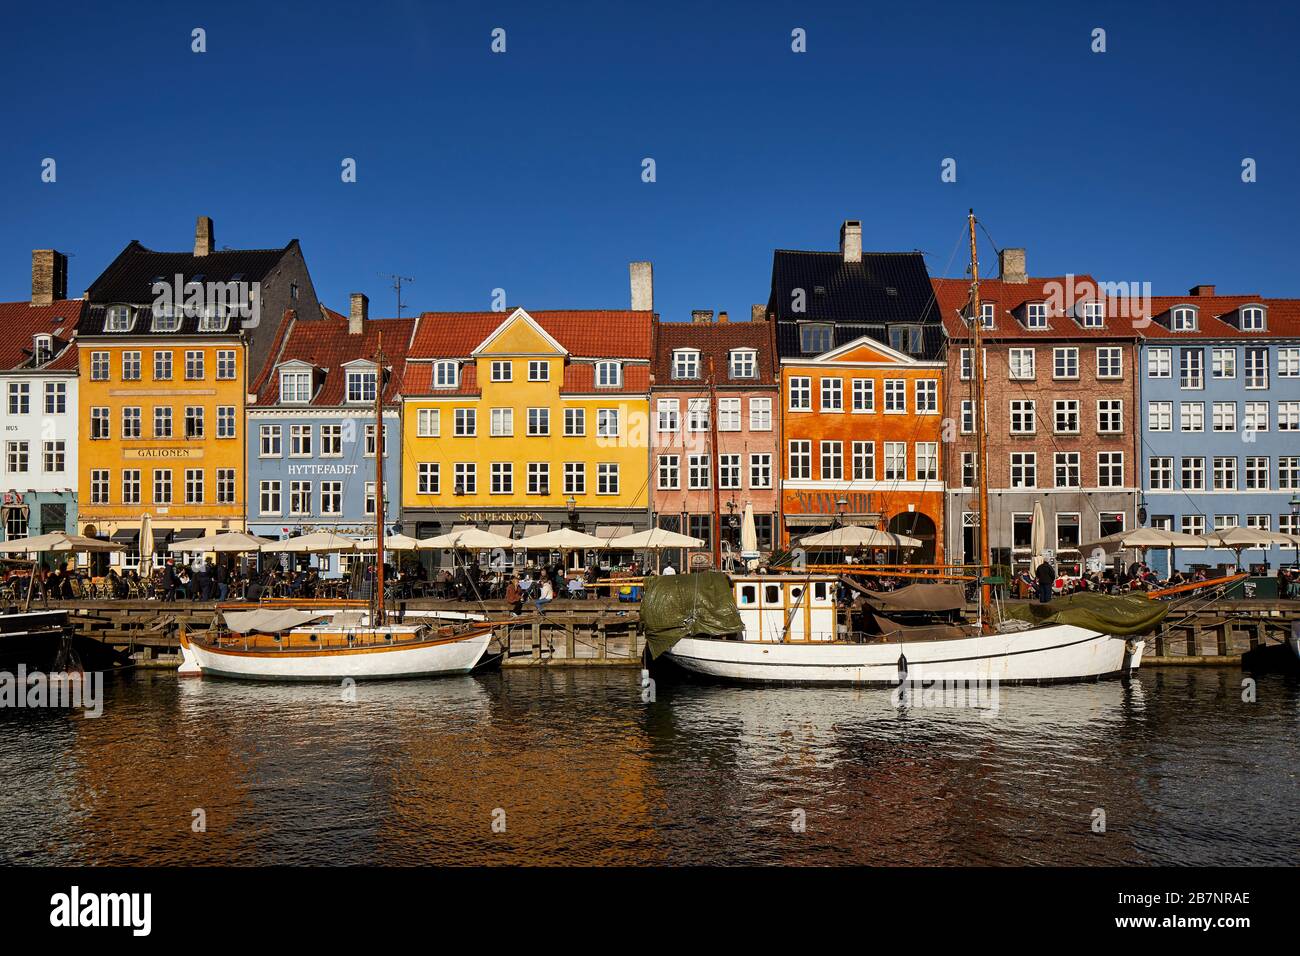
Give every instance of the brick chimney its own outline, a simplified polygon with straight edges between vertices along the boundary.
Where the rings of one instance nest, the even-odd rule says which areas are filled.
[[[1008,248],[999,251],[999,269],[1001,282],[1008,283],[1022,284],[1027,283],[1026,260],[1026,250],[1022,248]]]
[[[197,219],[195,236],[194,253],[195,257],[207,256],[213,251],[214,235],[214,228],[212,218],[205,216],[201,216]]]
[[[862,261],[862,235],[861,220],[846,220],[842,225],[840,233],[840,249],[844,263],[857,263]]]
[[[32,250],[32,289],[31,306],[48,305],[57,300],[67,299],[67,257],[53,249]]]
[[[699,324],[708,324],[712,323],[713,317],[713,310],[693,310],[691,314],[692,316],[692,323]]]
[[[1201,284],[1193,287],[1189,290],[1189,294],[1194,297],[1214,297],[1216,294],[1216,285],[1211,285]]]
[[[718,323],[727,323],[729,320],[728,312],[724,311],[719,311],[717,319]]]
[[[368,317],[368,297],[362,293],[352,293],[350,299],[350,309],[348,327],[349,335],[358,335],[363,333]]]
[[[751,307],[751,322],[765,322],[767,318],[765,304],[753,304]]]
[[[635,311],[653,311],[654,307],[653,282],[653,267],[650,261],[636,261],[629,264],[629,268],[631,292],[631,309]]]

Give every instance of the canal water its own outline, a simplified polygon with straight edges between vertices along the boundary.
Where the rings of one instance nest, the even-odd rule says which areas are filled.
[[[1153,667],[1131,683],[1001,688],[995,711],[947,706],[893,706],[890,690],[738,687],[659,683],[646,704],[638,672],[625,670],[515,670],[468,678],[358,685],[353,702],[336,686],[250,684],[143,671],[108,683],[102,717],[19,710],[0,711],[0,860],[7,863],[100,864],[1059,864],[1295,864],[1299,858],[1300,684],[1293,675],[1259,675],[1255,702],[1243,702],[1240,670]]]

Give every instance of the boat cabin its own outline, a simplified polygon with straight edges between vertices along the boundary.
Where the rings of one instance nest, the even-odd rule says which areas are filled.
[[[768,575],[740,575],[732,577],[733,596],[745,628],[743,640],[770,642],[830,642],[839,639],[839,630],[836,598],[839,579],[832,575]]]

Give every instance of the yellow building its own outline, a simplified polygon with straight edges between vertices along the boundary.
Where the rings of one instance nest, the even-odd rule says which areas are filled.
[[[653,311],[515,311],[508,313],[425,313],[420,317],[408,356],[403,384],[402,515],[406,532],[423,538],[467,525],[518,537],[567,526],[603,537],[644,529],[649,522],[648,441],[649,390],[653,332]]]

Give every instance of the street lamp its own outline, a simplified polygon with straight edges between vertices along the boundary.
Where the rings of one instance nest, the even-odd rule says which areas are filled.
[[[576,530],[577,504],[576,500],[571,494],[565,501],[570,521],[572,527]]]
[[[848,505],[848,501],[845,497],[841,497],[836,500],[836,527],[842,526]]]

